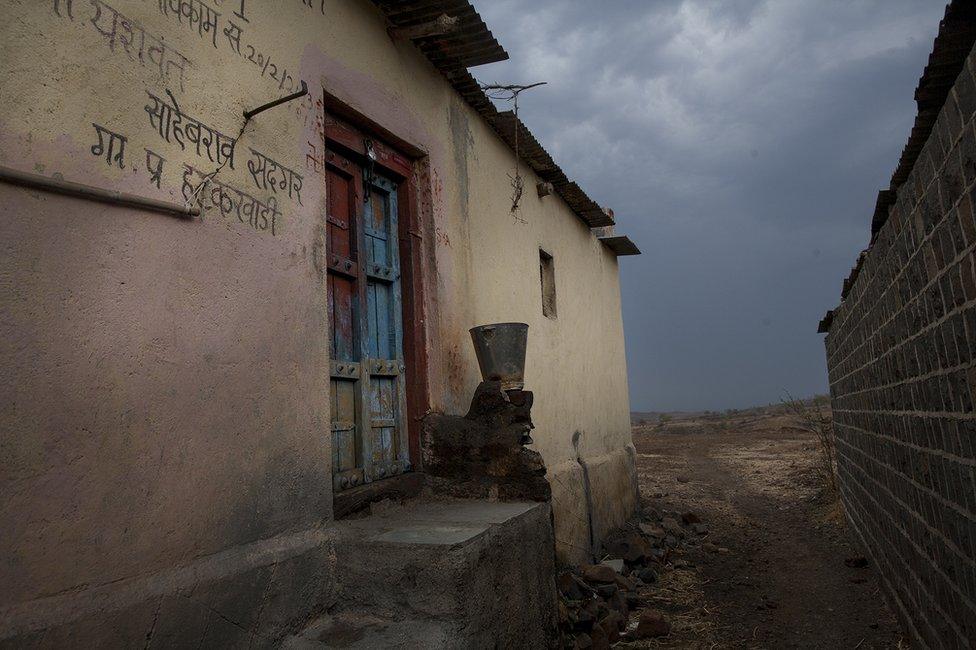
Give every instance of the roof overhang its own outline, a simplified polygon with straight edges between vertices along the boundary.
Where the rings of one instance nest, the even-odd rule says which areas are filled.
[[[372,0],[385,16],[393,28],[403,32],[424,34],[410,39],[426,57],[444,76],[461,96],[492,128],[507,145],[543,180],[552,184],[554,192],[559,195],[578,218],[591,228],[614,225],[613,217],[588,196],[577,184],[569,179],[523,123],[510,111],[498,111],[467,68],[505,60],[510,58],[468,0]],[[426,34],[423,26],[438,22],[442,16],[457,19],[450,30],[442,33]]]
[[[618,257],[623,256],[640,255],[641,251],[627,236],[621,235],[607,236],[598,238],[600,242],[614,253]]]

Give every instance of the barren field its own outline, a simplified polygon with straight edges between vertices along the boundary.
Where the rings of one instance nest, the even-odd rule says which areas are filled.
[[[882,599],[872,567],[866,567],[849,539],[839,507],[818,471],[819,445],[816,435],[803,429],[801,420],[778,407],[724,415],[676,415],[634,426],[643,509],[652,518],[694,512],[707,528],[707,533],[682,545],[662,576],[649,604],[669,617],[673,628],[669,637],[637,642],[633,647],[744,648],[882,648],[907,647]]]

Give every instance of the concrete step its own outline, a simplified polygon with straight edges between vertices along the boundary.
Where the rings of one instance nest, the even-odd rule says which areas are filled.
[[[367,612],[350,610],[333,615],[326,615],[314,621],[298,635],[289,638],[281,645],[284,650],[308,650],[324,648],[343,648],[351,650],[396,649],[439,648],[452,647],[451,643],[457,632],[447,623],[429,620],[402,620],[380,617]]]
[[[555,627],[554,546],[549,504],[537,503],[507,503],[473,500],[416,501],[363,519],[342,522],[336,546],[336,572],[340,590],[338,606],[327,617],[314,622],[295,639],[325,647],[378,648],[397,647],[449,648],[546,647]]]

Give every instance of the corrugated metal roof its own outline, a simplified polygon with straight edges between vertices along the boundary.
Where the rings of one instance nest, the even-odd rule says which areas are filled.
[[[580,219],[591,228],[612,225],[614,220],[574,182],[570,181],[522,121],[510,111],[498,111],[467,68],[508,59],[508,55],[467,0],[372,0],[394,27],[405,28],[423,24],[444,15],[459,18],[459,28],[448,34],[420,38],[413,40],[418,48],[445,77],[466,102],[480,114],[514,152],[518,132],[518,154],[539,177],[553,184],[554,190]]]
[[[450,33],[415,39],[415,44],[437,68],[458,66],[469,67],[506,60],[510,58],[468,0],[373,0],[392,25],[399,28],[416,26],[429,22],[443,15],[458,19],[458,28]]]

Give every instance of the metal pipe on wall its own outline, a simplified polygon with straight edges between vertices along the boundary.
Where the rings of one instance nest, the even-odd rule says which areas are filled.
[[[92,186],[34,174],[0,166],[0,182],[96,201],[118,205],[123,205],[190,218],[201,215],[199,207],[182,205],[148,198],[115,190],[109,190]]]

